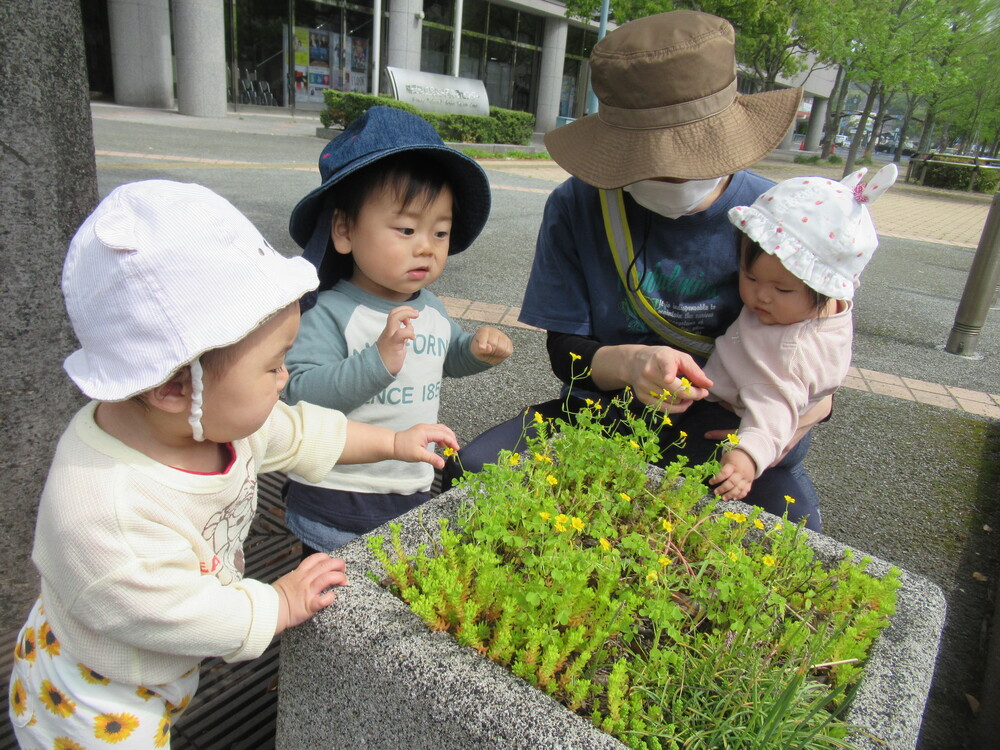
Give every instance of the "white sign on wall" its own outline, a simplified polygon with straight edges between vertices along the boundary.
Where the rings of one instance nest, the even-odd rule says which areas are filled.
[[[445,75],[391,67],[387,67],[386,71],[391,95],[397,100],[408,103],[423,111],[444,114],[465,114],[489,116],[489,103],[485,86],[481,80],[455,77]]]

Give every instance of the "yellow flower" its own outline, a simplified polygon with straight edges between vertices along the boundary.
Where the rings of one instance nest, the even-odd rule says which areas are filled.
[[[589,398],[585,398],[585,403],[588,407],[593,406],[595,402],[591,399]]]
[[[554,475],[550,474],[546,478],[547,483],[551,486],[554,486],[558,484],[558,479]]]
[[[110,683],[109,679],[100,674],[81,663],[77,663],[77,667],[84,680],[90,684],[99,684],[106,685]],[[147,701],[150,697],[154,697],[156,694],[149,690],[149,697],[143,695],[139,690],[145,690],[141,688],[136,692],[140,697],[144,697]]]
[[[776,564],[775,558],[770,555],[763,555],[762,561],[764,565],[770,567],[774,567]]]
[[[184,712],[190,703],[191,695],[187,695],[179,704],[174,704],[168,701],[166,703],[167,710],[170,715],[176,716]]]
[[[570,354],[572,361],[576,361],[581,359],[581,356],[572,352],[570,352]]]
[[[39,629],[39,646],[51,656],[57,656],[60,652],[60,645],[55,635],[47,622],[43,622]]]
[[[635,450],[640,450],[641,446],[635,440],[631,440],[630,442],[630,446]]]
[[[578,531],[582,531],[585,525],[584,521],[578,517],[574,517],[571,522],[573,528]]]
[[[658,572],[655,570],[651,570],[647,573],[646,578],[647,582],[653,582],[657,580],[658,576]]]
[[[539,452],[535,452],[534,457],[537,462],[549,463],[550,464],[552,463],[552,459],[550,457]]]
[[[508,462],[511,467],[517,466],[520,461],[520,454],[514,453],[509,457]]]
[[[679,435],[682,440],[687,438],[688,434],[684,431],[680,431],[679,434]]]
[[[556,521],[553,527],[555,531],[560,533],[565,532],[567,528],[563,522]]]
[[[759,519],[755,519],[753,523],[754,527],[761,530],[764,529],[764,525],[762,521]]]
[[[53,745],[53,750],[86,750],[86,748],[67,737],[55,737]]]
[[[154,747],[160,748],[169,746],[170,741],[171,721],[169,712],[162,717],[157,729],[154,741]]]
[[[548,521],[552,518],[551,513],[542,511],[544,512],[539,512],[539,516],[542,520],[547,522]]]
[[[795,504],[796,500],[790,496],[785,494],[784,498],[786,503],[789,504]]]
[[[622,500],[626,502],[630,502],[632,501],[632,497],[626,493],[625,492],[621,492],[620,491],[619,496]]]
[[[604,551],[609,551],[612,545],[606,538],[602,537],[599,540],[599,544]]]
[[[727,511],[722,515],[726,518],[737,523],[744,523],[747,519],[746,515],[742,513],[736,513]]]
[[[689,391],[692,385],[690,381],[685,377],[681,377],[681,385],[684,390]]]
[[[773,527],[774,531],[779,531],[783,528],[783,524],[781,522],[777,522]]]
[[[597,411],[600,411],[602,408],[601,402],[599,400],[594,404],[593,408]]]
[[[24,637],[18,645],[18,648],[15,653],[17,657],[33,663],[36,658],[37,653],[35,635],[35,629],[29,626],[25,631]]]
[[[570,517],[565,514],[559,514],[555,519],[556,523],[562,524],[564,525],[570,522]]]
[[[126,713],[119,714],[106,714],[98,715],[94,720],[94,733],[95,737],[109,743],[116,743],[126,739],[139,727],[139,721],[136,716]]]
[[[741,558],[740,557],[739,553],[735,551],[730,551],[728,555],[731,561],[734,562],[739,562],[737,561]]]
[[[534,415],[534,420],[536,423],[540,423],[544,422],[544,418],[543,417],[540,413],[536,411]]]
[[[727,435],[727,439],[730,445],[739,445],[740,440],[737,434],[731,433]]]
[[[673,525],[671,521],[664,519],[661,522],[663,529],[669,533],[673,531]]]
[[[20,678],[15,678],[12,683],[9,699],[9,703],[11,710],[15,716],[20,716],[26,711],[26,693]]]
[[[39,694],[41,701],[47,710],[53,714],[65,718],[76,712],[76,706],[74,702],[48,680],[43,680]]]
[[[666,556],[662,556],[657,559],[659,563],[663,568],[671,564],[672,564],[672,559]]]
[[[456,455],[456,451],[450,447],[445,447],[443,450],[443,455],[446,457],[451,457]]]
[[[669,416],[668,414],[663,414],[662,419],[662,425],[665,426],[672,426],[672,421]]]

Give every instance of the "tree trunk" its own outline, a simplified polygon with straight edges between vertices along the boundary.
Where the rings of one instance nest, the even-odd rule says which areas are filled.
[[[880,86],[879,81],[875,81],[871,84],[864,108],[862,113],[853,139],[850,148],[842,176],[845,177],[853,171],[857,156],[858,151],[864,139],[864,131]]]
[[[934,106],[929,103],[917,149],[919,154],[925,154],[929,152],[932,138],[935,121],[935,111]]]
[[[64,309],[60,286],[62,264],[70,238],[98,199],[80,4],[77,0],[3,0],[0,4],[0,155],[0,307],[0,359],[6,367],[0,408],[0,512],[4,534],[0,563],[7,573],[0,584],[0,598],[4,603],[0,623],[5,633],[17,627],[37,594],[37,582],[29,561],[37,502],[57,439],[84,399],[62,371],[62,360],[76,346]]]
[[[899,137],[893,157],[893,161],[898,164],[901,162],[902,154],[908,129],[910,123],[919,97],[911,92],[906,94],[907,105],[903,120],[901,124]]]
[[[842,85],[846,88],[847,77],[842,66],[838,66],[835,82],[831,90],[831,98],[824,124],[824,138],[821,158],[825,160],[829,158],[834,151],[836,136],[839,131],[840,116],[843,104],[843,96],[841,92]]]

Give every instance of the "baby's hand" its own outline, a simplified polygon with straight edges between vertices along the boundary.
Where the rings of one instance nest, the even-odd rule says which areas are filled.
[[[415,333],[411,320],[417,318],[419,314],[414,308],[407,306],[401,306],[392,310],[388,316],[386,326],[376,343],[381,359],[388,372],[394,376],[398,374],[404,363],[406,352],[406,342],[415,339]]]
[[[305,558],[296,569],[278,578],[273,584],[278,594],[280,607],[276,635],[286,629],[298,625],[312,617],[315,613],[329,605],[335,600],[336,595],[332,590],[328,592],[329,587],[347,585],[345,560],[338,558],[331,558],[328,554],[318,553]]]
[[[431,425],[427,424],[418,424],[406,430],[396,433],[394,441],[394,459],[403,461],[412,462],[424,461],[439,469],[443,468],[445,464],[444,458],[426,447],[431,443],[439,443],[456,451],[460,448],[453,430],[442,424]]]
[[[716,486],[714,492],[726,500],[741,500],[749,493],[756,473],[756,464],[749,454],[738,448],[729,451],[723,455],[720,461],[722,468],[715,476],[710,479],[710,483]]]
[[[499,364],[512,354],[513,346],[511,339],[503,332],[493,326],[483,326],[477,330],[470,343],[471,354],[478,360],[492,365]]]

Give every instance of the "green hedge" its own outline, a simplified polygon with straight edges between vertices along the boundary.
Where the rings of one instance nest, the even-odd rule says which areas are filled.
[[[530,141],[536,118],[530,113],[490,107],[490,116],[446,114],[422,112],[411,105],[386,96],[351,93],[328,89],[323,93],[326,107],[320,114],[322,125],[328,128],[332,126],[346,127],[370,107],[378,105],[391,106],[417,115],[428,121],[445,141],[464,143],[495,143],[519,145],[527,145]]]
[[[953,164],[930,161],[923,166],[924,172],[922,183],[927,186],[956,190],[968,190],[970,179],[974,179],[973,190],[977,192],[990,194],[996,192],[1000,178],[1000,168],[994,167],[987,168],[970,164]]]

